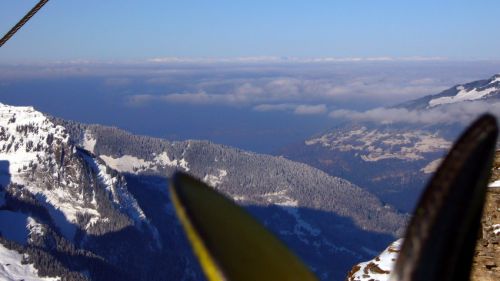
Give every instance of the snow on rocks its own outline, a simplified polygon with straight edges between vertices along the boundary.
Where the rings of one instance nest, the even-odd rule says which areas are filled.
[[[441,151],[450,147],[452,143],[437,135],[423,131],[418,131],[384,132],[383,130],[371,129],[364,127],[348,131],[342,131],[326,134],[318,138],[307,140],[305,145],[320,145],[327,148],[344,152],[352,151],[359,154],[362,160],[368,162],[374,162],[387,159],[396,159],[412,161],[419,160],[424,158],[422,154]]]
[[[106,190],[110,193],[112,201],[121,209],[127,214],[138,224],[146,220],[145,214],[139,206],[136,200],[128,191],[125,182],[118,179],[118,176],[114,176],[109,173],[106,165],[97,159],[86,155],[85,159],[89,165],[93,167],[96,170],[99,181],[103,184]]]
[[[155,156],[152,161],[149,161],[142,159],[129,155],[124,155],[120,157],[115,158],[111,156],[105,155],[98,156],[110,167],[120,172],[124,172],[138,174],[136,173],[147,171],[158,171],[158,167],[168,167],[181,168],[185,171],[189,171],[188,162],[184,158],[180,159],[170,159],[166,151],[160,154]]]
[[[459,102],[468,101],[478,100],[483,98],[499,90],[498,88],[494,86],[483,88],[464,89],[464,86],[457,86],[458,93],[453,96],[448,96],[436,98],[429,101],[429,107],[434,107],[439,105],[455,103]],[[489,84],[491,84],[497,81],[498,77]]]
[[[226,170],[220,169],[218,169],[218,171],[216,175],[209,174],[205,175],[205,176],[203,179],[204,182],[213,187],[216,187],[221,184],[223,180],[227,175],[228,174]]]
[[[399,239],[400,240],[395,241],[378,256],[373,259],[373,260],[361,263],[353,267],[346,279],[348,281],[389,281],[391,273],[400,250],[403,240]]]
[[[27,264],[23,262],[23,256],[16,251],[8,249],[0,243],[0,280],[9,281],[17,281],[21,280],[28,281],[58,281],[62,279],[58,277],[38,277],[38,270],[34,268],[33,264]]]
[[[19,193],[21,197],[23,192],[30,192],[39,203],[47,208],[53,220],[67,238],[72,239],[78,227],[87,229],[99,221],[106,222],[99,212],[99,202],[95,200],[95,191],[87,188],[86,192],[94,192],[94,197],[91,201],[83,195],[82,178],[88,178],[90,184],[97,188],[103,187],[110,193],[118,208],[122,210],[137,222],[144,220],[145,216],[135,200],[128,192],[125,182],[119,180],[120,175],[109,174],[106,166],[90,155],[80,152],[69,140],[69,136],[64,127],[54,124],[44,115],[31,107],[19,107],[0,104],[0,183],[4,188],[10,186],[9,191]],[[92,152],[96,142],[90,133],[85,133],[83,145],[85,149]],[[82,215],[88,218],[86,225],[79,225],[79,219]],[[94,179],[92,173],[97,174],[97,183]],[[89,165],[93,170],[87,169]]]
[[[82,144],[83,148],[92,153],[94,153],[94,149],[97,141],[89,130],[87,130],[84,134],[83,140]]]
[[[489,184],[489,187],[500,187],[500,180],[496,180],[498,181],[495,181]]]

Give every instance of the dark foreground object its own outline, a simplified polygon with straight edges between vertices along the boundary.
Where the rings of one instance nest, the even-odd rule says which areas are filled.
[[[207,278],[213,280],[317,280],[310,271],[287,247],[245,211],[230,200],[205,184],[184,173],[176,173],[172,179],[171,198],[184,229]]]
[[[498,130],[495,118],[489,115],[484,115],[471,125],[455,144],[428,185],[418,204],[406,233],[404,242],[394,270],[392,280],[407,281],[425,280],[430,281],[452,281],[469,280],[472,261],[480,224],[487,186],[490,175]]]

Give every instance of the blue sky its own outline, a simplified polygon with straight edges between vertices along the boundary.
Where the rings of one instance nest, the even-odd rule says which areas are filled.
[[[233,57],[256,56],[331,57],[407,57],[411,56],[428,57],[446,57],[454,59],[500,59],[500,37],[496,35],[500,24],[497,1],[371,1],[367,0],[321,1],[268,0],[234,1],[225,0],[201,1],[188,0],[180,1],[96,0],[74,1],[51,0],[42,11],[9,42],[0,51],[0,61],[41,61],[83,59],[100,60],[139,60],[154,57]],[[37,0],[2,0],[0,7],[0,30],[4,34]]]

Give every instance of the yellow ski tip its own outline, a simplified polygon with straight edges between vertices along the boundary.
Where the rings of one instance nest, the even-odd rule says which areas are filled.
[[[212,188],[196,179],[184,173],[179,172],[172,176],[170,194],[177,214],[183,226],[189,240],[206,276],[210,280],[317,280],[311,271],[280,241],[243,209]]]

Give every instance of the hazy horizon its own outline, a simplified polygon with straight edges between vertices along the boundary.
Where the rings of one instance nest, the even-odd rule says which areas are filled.
[[[55,116],[80,122],[115,126],[133,133],[164,138],[169,140],[202,139],[263,153],[275,153],[284,146],[300,142],[311,136],[332,128],[341,121],[329,114],[337,110],[361,111],[379,107],[390,106],[431,94],[436,94],[455,85],[488,78],[500,71],[500,62],[482,61],[410,60],[302,62],[262,59],[258,61],[201,61],[193,59],[180,61],[104,62],[62,62],[27,64],[0,64],[0,102],[16,105],[31,105],[44,112]]]
[[[261,1],[234,2],[225,0],[209,1],[151,1],[146,5],[133,0],[89,1],[50,1],[0,50],[0,101],[17,105],[31,105],[51,115],[82,122],[115,126],[136,133],[174,140],[203,139],[259,152],[274,153],[282,147],[297,142],[335,126],[340,121],[333,112],[354,112],[389,106],[439,92],[457,84],[488,78],[500,71],[500,41],[492,29],[500,23],[494,1],[421,1],[413,3],[397,1]],[[0,11],[0,30],[8,31],[37,1],[5,0]]]

